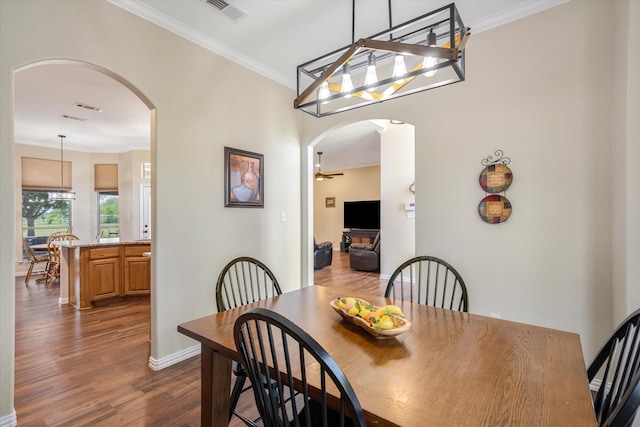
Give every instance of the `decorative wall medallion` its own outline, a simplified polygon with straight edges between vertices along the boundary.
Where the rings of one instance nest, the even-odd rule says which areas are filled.
[[[487,166],[486,166],[479,176],[479,183],[485,192],[492,194],[503,192],[511,185],[513,178],[512,170],[503,164],[499,163]]]
[[[511,214],[512,210],[511,202],[506,197],[499,195],[490,195],[482,199],[478,207],[478,212],[483,221],[492,224],[496,224],[504,222],[508,219]]]

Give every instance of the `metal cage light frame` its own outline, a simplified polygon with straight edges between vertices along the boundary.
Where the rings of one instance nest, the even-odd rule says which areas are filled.
[[[366,38],[361,38],[349,45],[297,66],[297,96],[293,103],[295,108],[317,117],[321,117],[459,82],[465,80],[465,46],[470,35],[470,28],[465,27],[455,4],[450,4],[398,25],[381,32]],[[373,80],[372,76],[367,77],[367,71],[372,65],[382,78]],[[399,62],[406,62],[405,71],[398,75],[396,69],[403,69],[393,65]],[[342,85],[343,78],[349,72],[349,84]],[[391,22],[391,8],[389,14]]]

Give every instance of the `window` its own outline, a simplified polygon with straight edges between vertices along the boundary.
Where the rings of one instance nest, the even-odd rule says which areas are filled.
[[[100,237],[119,237],[119,199],[118,192],[98,192],[98,210],[99,216],[98,220]]]
[[[72,232],[70,201],[48,201],[48,191],[36,190],[22,190],[22,211],[23,237],[34,236],[47,236],[55,232]]]

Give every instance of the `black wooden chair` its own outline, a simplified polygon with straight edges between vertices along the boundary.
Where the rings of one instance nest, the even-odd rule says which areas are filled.
[[[264,425],[269,427],[294,426],[366,426],[363,410],[355,393],[345,375],[331,356],[309,334],[280,314],[263,308],[253,308],[240,315],[235,323],[234,330],[235,343],[253,387],[256,403]],[[298,398],[287,400],[282,390],[293,390],[295,385],[299,393]],[[340,395],[340,399],[330,399],[327,392],[328,387],[337,389]],[[262,386],[265,384],[275,384],[275,386]],[[312,365],[314,369],[308,369]]]
[[[632,425],[638,408],[640,404],[640,309],[633,313],[622,322],[599,352],[587,370],[588,379],[592,386],[597,386],[594,395],[594,407],[599,426],[622,427],[628,427]]]
[[[224,311],[283,293],[274,274],[265,264],[258,260],[250,257],[239,257],[229,262],[223,269],[219,275],[216,286],[216,299],[218,311]],[[234,363],[233,371],[236,377],[231,396],[229,420],[234,414],[249,426],[256,426],[256,421],[248,418],[235,410],[241,393],[250,389],[250,385],[245,388],[246,373],[240,364]]]
[[[466,285],[460,274],[447,262],[434,256],[419,256],[407,260],[394,271],[389,280],[384,297],[466,312],[468,312],[468,297]]]

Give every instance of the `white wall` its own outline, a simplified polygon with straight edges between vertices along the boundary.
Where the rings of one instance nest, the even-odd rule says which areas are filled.
[[[381,231],[381,264],[380,269],[381,277],[389,278],[397,266],[406,260],[415,256],[415,218],[407,218],[405,204],[415,202],[415,195],[409,191],[409,187],[415,179],[415,127],[409,124],[397,125],[390,124],[381,137]]]
[[[335,127],[362,120],[383,117],[399,119],[415,125],[416,148],[416,198],[416,252],[437,255],[451,262],[462,274],[469,287],[471,313],[483,314],[497,313],[508,319],[576,332],[581,336],[585,359],[589,361],[614,327],[612,284],[612,169],[611,68],[615,65],[610,47],[617,42],[612,36],[614,10],[629,3],[600,1],[580,2],[574,1],[491,30],[472,35],[467,45],[467,81],[319,120],[305,116],[303,123],[303,145],[310,144]],[[515,181],[506,194],[515,208],[508,222],[498,225],[485,224],[478,216],[477,207],[484,194],[478,183],[482,160],[499,148],[510,158]],[[628,73],[637,86],[639,73]],[[640,299],[629,304],[640,307]]]
[[[12,73],[22,66],[47,59],[68,58],[88,62],[116,73],[141,95],[151,108],[154,218],[152,253],[152,359],[161,360],[198,343],[176,332],[177,324],[215,312],[214,284],[217,273],[233,257],[241,255],[255,256],[271,267],[285,290],[299,287],[301,274],[300,217],[300,114],[291,109],[294,92],[105,2],[60,1],[0,1],[0,113],[0,229],[3,237],[0,241],[0,418],[13,412],[14,358],[14,254],[15,250],[14,151],[12,109]],[[224,209],[223,186],[223,146],[235,147],[263,154],[265,163],[265,209]],[[280,211],[287,211],[287,222],[280,222]]]

